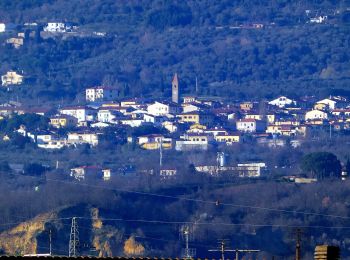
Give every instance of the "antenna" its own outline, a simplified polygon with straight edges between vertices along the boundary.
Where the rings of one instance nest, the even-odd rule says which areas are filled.
[[[49,233],[49,253],[51,257],[52,255],[52,232],[50,228]]]
[[[69,244],[69,257],[77,257],[78,252],[79,240],[79,235],[77,222],[77,218],[73,216],[72,220],[70,237]]]
[[[181,239],[185,241],[185,248],[182,249],[182,254],[181,254],[184,259],[192,259],[196,254],[196,249],[192,248],[189,248],[189,241],[193,241],[193,228],[188,225],[182,225],[180,229],[180,233]]]
[[[295,232],[296,238],[296,249],[295,260],[301,260],[301,237],[303,232],[302,231],[300,228],[297,228]]]
[[[195,82],[195,87],[196,89],[195,88],[196,91],[197,96],[199,91],[198,83],[198,79],[196,75]]]

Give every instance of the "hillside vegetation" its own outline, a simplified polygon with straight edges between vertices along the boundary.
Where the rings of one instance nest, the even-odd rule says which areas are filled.
[[[233,99],[271,97],[282,93],[294,96],[301,95],[349,94],[349,16],[346,1],[248,1],[185,1],[85,1],[43,0],[41,1],[2,1],[1,6],[7,6],[6,11],[0,10],[0,15],[6,21],[21,25],[25,22],[37,22],[43,26],[46,22],[58,21],[73,22],[79,26],[78,33],[68,36],[28,40],[22,48],[15,49],[6,45],[0,47],[1,73],[11,69],[23,70],[26,75],[34,80],[29,85],[13,91],[12,96],[45,100],[65,99],[73,101],[88,86],[101,84],[115,86],[121,89],[121,97],[140,96],[168,97],[170,93],[170,83],[173,73],[178,72],[181,80],[181,87],[185,94],[194,94],[229,97]],[[308,19],[318,15],[328,15],[328,20],[323,24],[311,24]],[[92,36],[94,31],[108,33],[103,37]],[[199,87],[198,92],[194,89],[197,76]],[[253,28],[252,24],[262,24],[263,28]],[[2,93],[2,98],[8,98],[9,93]]]

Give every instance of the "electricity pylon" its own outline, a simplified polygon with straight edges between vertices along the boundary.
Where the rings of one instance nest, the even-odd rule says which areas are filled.
[[[78,255],[79,237],[78,227],[77,222],[77,218],[73,216],[72,220],[70,237],[69,244],[69,257],[77,257]]]

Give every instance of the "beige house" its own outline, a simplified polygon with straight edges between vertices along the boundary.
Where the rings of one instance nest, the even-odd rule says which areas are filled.
[[[14,36],[14,38],[10,38],[6,40],[6,43],[11,45],[15,48],[17,49],[21,47],[22,45],[23,47],[24,42],[24,38],[20,37],[15,38]]]
[[[83,133],[76,132],[72,133],[68,133],[68,144],[76,145],[79,144],[83,144],[85,143],[94,146],[98,145],[99,141],[99,135],[101,134],[95,133],[88,133],[90,132]]]
[[[214,117],[212,114],[207,113],[199,111],[192,111],[194,112],[183,113],[179,115],[178,114],[179,122],[184,123],[189,123],[199,125],[197,124],[204,125],[210,125],[213,123]]]
[[[57,128],[66,127],[72,127],[76,125],[78,121],[75,117],[67,115],[59,115],[61,116],[57,116],[50,118],[50,125]]]
[[[6,74],[1,76],[2,84],[2,86],[17,85],[19,85],[23,83],[23,76],[13,71],[8,71]]]
[[[228,145],[230,145],[234,143],[238,143],[241,142],[241,134],[239,133],[229,133],[225,134],[219,134],[215,136],[214,137],[215,141],[219,143],[224,143]]]
[[[305,119],[306,121],[311,120],[328,119],[328,113],[324,112],[325,111],[315,110],[310,110],[312,111],[308,111],[305,115]]]

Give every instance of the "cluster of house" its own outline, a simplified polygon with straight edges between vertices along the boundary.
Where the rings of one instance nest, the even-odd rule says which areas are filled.
[[[92,146],[98,145],[105,127],[116,126],[130,128],[150,125],[167,130],[167,134],[150,133],[142,136],[130,136],[127,141],[136,143],[144,149],[174,149],[180,151],[195,149],[206,150],[212,145],[219,144],[230,145],[254,139],[260,144],[265,144],[269,146],[278,146],[286,144],[286,136],[295,146],[304,137],[315,131],[345,131],[350,130],[350,104],[345,97],[331,97],[318,101],[311,97],[295,100],[282,96],[268,102],[240,102],[227,104],[216,100],[203,99],[192,96],[186,96],[180,101],[177,76],[175,75],[172,83],[173,93],[171,101],[158,100],[132,99],[117,102],[119,93],[118,89],[107,87],[92,87],[86,89],[86,105],[60,107],[53,115],[42,111],[36,112],[50,118],[51,130],[43,129],[37,133],[28,133],[25,125],[16,131],[32,138],[41,148],[52,149],[59,149],[66,146],[86,143]],[[33,113],[33,109],[24,109],[8,105],[0,107],[0,115],[6,116],[16,113]],[[65,128],[74,129],[65,136],[58,136],[57,128]]]
[[[86,104],[82,105],[61,107],[56,109],[26,109],[15,102],[5,104],[0,106],[0,116],[6,117],[16,114],[35,113],[49,118],[50,129],[27,130],[28,126],[22,125],[16,132],[32,139],[42,149],[60,149],[64,147],[85,144],[96,147],[104,136],[103,128],[117,126],[121,128],[132,128],[144,126],[152,126],[163,129],[163,134],[152,132],[139,136],[128,136],[126,141],[139,145],[142,149],[173,149],[178,151],[197,150],[206,150],[215,145],[230,145],[255,140],[258,144],[270,146],[283,146],[289,141],[293,146],[297,146],[303,140],[312,134],[321,131],[341,132],[350,130],[350,102],[344,97],[334,96],[320,100],[310,97],[305,97],[295,100],[282,96],[270,101],[225,102],[218,100],[201,98],[193,96],[185,96],[181,98],[178,78],[175,73],[172,83],[172,94],[171,101],[163,100],[131,99],[119,100],[119,90],[115,88],[102,86],[90,87],[85,90]],[[266,166],[258,165],[238,165],[233,168],[219,168],[220,171],[234,171],[244,175],[240,168],[253,169],[248,176],[260,176],[261,169]],[[196,170],[200,172],[214,173],[219,169],[198,166]],[[67,128],[66,135],[60,135],[59,128]],[[164,177],[169,176],[175,173],[170,170],[163,173]],[[4,140],[10,138],[5,135]]]
[[[11,36],[6,39],[5,43],[12,46],[17,49],[21,48],[29,39],[50,38],[54,38],[58,36],[71,36],[76,35],[82,37],[105,37],[107,33],[103,32],[90,31],[89,29],[84,30],[84,32],[80,30],[77,24],[69,22],[50,22],[43,24],[34,23],[26,23],[18,25],[14,24],[10,24],[0,23],[0,33],[7,33]]]

